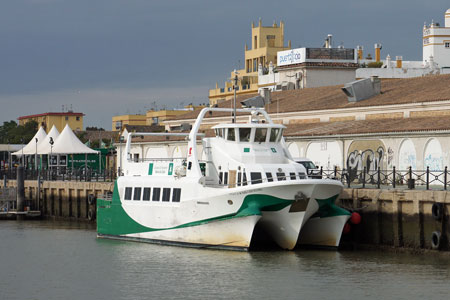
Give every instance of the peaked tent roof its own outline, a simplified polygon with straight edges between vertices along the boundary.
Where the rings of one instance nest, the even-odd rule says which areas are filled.
[[[52,138],[55,144],[60,134],[59,132],[54,125],[53,126],[50,131],[42,142],[38,144],[37,154],[47,154],[51,152],[50,138]]]
[[[53,154],[83,154],[98,153],[98,151],[93,150],[81,142],[76,136],[68,125],[66,125],[53,146],[52,151]]]
[[[11,154],[17,156],[25,155],[35,154],[36,152],[36,137],[38,140],[38,145],[43,142],[47,135],[43,127],[40,127],[36,134],[34,136],[27,145],[26,145],[21,149]]]

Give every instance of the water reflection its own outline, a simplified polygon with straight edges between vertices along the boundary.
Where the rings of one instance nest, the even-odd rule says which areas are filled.
[[[194,249],[98,239],[93,226],[84,224],[47,222],[0,222],[0,294],[2,299],[194,299],[331,299],[366,298],[415,299],[448,298],[449,256],[434,252],[429,255],[415,255],[368,251],[360,252],[311,251],[313,250],[240,252]]]

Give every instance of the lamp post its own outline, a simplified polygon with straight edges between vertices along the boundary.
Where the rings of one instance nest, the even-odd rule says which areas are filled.
[[[35,170],[39,169],[38,168],[37,153],[38,138],[35,138]]]
[[[235,68],[234,73],[233,85],[234,93],[233,110],[233,123],[236,123],[236,91],[238,80],[238,73]]]
[[[25,162],[24,164],[24,159],[23,148],[25,147],[22,147],[21,152],[22,150],[22,166],[24,166]],[[24,141],[22,137],[21,140],[21,144],[23,145]]]
[[[121,135],[120,134],[119,139],[120,150],[119,152],[120,158],[119,156],[119,161],[118,176],[121,176],[122,168],[122,146],[123,136]]]
[[[49,141],[51,148],[49,163],[50,165],[50,171],[51,177],[53,177],[52,168],[52,149],[54,142],[52,137],[50,137]]]

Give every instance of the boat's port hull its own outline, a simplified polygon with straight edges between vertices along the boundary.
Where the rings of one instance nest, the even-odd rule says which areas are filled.
[[[204,224],[180,228],[154,231],[120,235],[103,234],[99,233],[97,237],[103,238],[142,242],[167,245],[180,246],[199,248],[216,249],[233,250],[248,251],[253,233],[254,228],[261,216],[257,215],[222,220],[218,220]]]

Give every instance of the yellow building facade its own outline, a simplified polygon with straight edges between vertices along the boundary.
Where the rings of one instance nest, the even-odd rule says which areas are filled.
[[[112,131],[122,131],[125,125],[146,125],[146,115],[133,114],[129,114],[127,115],[123,115],[113,116],[112,119]]]
[[[238,84],[236,90],[236,95],[241,95],[255,93],[258,91],[258,69],[261,64],[261,68],[267,68],[271,61],[275,67],[277,60],[277,52],[287,50],[291,48],[291,43],[289,40],[287,46],[284,46],[284,24],[282,20],[278,26],[275,22],[272,26],[266,27],[262,26],[262,22],[260,19],[257,28],[252,22],[251,43],[251,49],[245,44],[245,69],[237,70],[238,76]],[[224,88],[220,88],[216,82],[216,88],[209,90],[209,99],[210,105],[214,105],[222,101],[232,99],[234,95],[233,84],[232,79],[236,76],[233,70],[230,76],[230,81],[226,81]]]
[[[180,115],[188,113],[190,111],[204,108],[204,106],[199,106],[187,105],[184,109],[176,110],[148,110],[145,115],[121,115],[112,117],[112,131],[122,131],[125,125],[140,125],[142,126],[147,125],[151,125],[160,124],[167,120],[173,119]]]
[[[47,134],[54,125],[60,133],[64,128],[68,124],[72,130],[78,131],[83,130],[83,113],[70,112],[51,112],[40,114],[31,115],[18,117],[19,125],[23,125],[31,121],[36,121],[39,125],[45,129]]]

